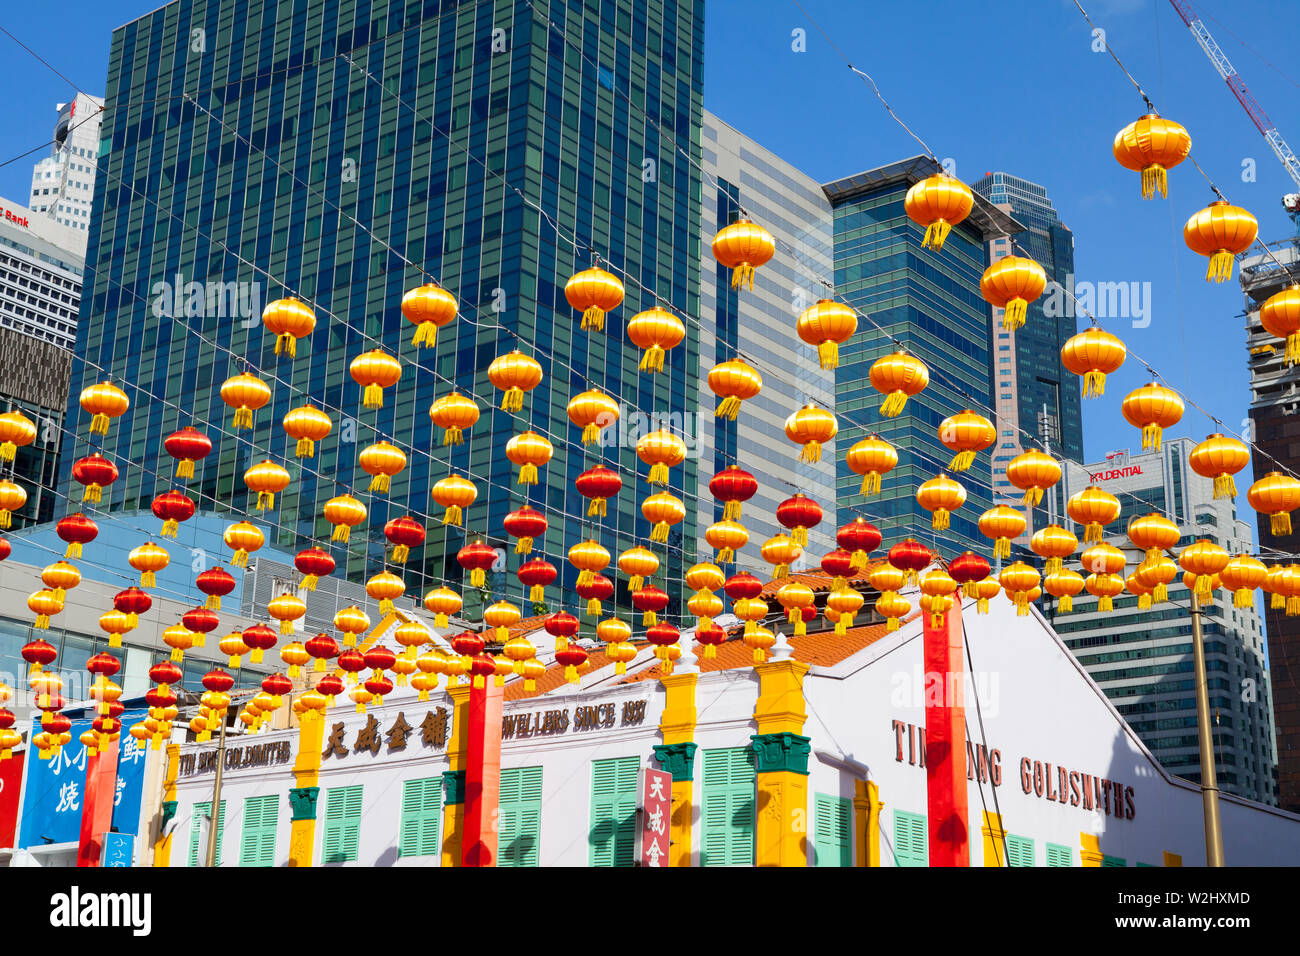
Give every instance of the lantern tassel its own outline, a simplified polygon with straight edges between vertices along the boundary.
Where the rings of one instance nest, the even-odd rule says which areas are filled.
[[[839,362],[839,356],[838,343],[833,341],[825,341],[819,344],[818,349],[819,362],[822,369],[837,369]]]
[[[516,554],[522,555],[532,553],[533,538],[525,536],[519,538],[514,549]]]
[[[238,549],[234,554],[231,560],[231,565],[242,568],[247,566],[248,552],[242,549]],[[144,586],[152,586],[152,581],[150,584]]]
[[[1083,398],[1099,397],[1104,395],[1106,377],[1106,373],[1099,370],[1090,370],[1083,375]]]
[[[300,584],[301,588],[308,591],[315,591],[318,580],[318,575],[310,574],[304,577]]]
[[[715,417],[725,417],[733,421],[737,419],[741,404],[741,399],[734,395],[725,397],[715,411]]]
[[[1152,199],[1158,190],[1162,198],[1167,198],[1167,176],[1165,168],[1159,164],[1153,164],[1144,168],[1141,173],[1141,183],[1142,199],[1147,200]]]
[[[935,530],[944,530],[948,529],[950,522],[950,512],[946,509],[941,508],[934,510],[932,518],[932,528]]]
[[[598,331],[604,331],[604,323],[605,311],[597,306],[591,306],[584,311],[580,326],[581,330]]]
[[[368,490],[375,491],[386,494],[389,490],[390,484],[390,476],[386,474],[380,474],[372,477]]]
[[[1234,254],[1226,250],[1220,250],[1210,255],[1206,276],[1206,281],[1215,282],[1222,282],[1232,277],[1234,258]]]
[[[653,610],[646,610],[643,614],[643,618],[642,622],[644,626],[652,626],[658,623],[657,613]]]
[[[102,499],[102,486],[98,484],[91,484],[84,489],[82,500],[85,502],[100,503]],[[8,460],[12,460],[11,456]]]
[[[978,614],[987,614],[989,607],[989,599],[984,597],[978,597],[976,603],[976,610]]]
[[[522,407],[523,391],[515,385],[506,390],[503,396],[501,407],[503,411],[514,412],[521,411]]]
[[[90,430],[91,434],[106,435],[109,427],[110,420],[108,416],[102,413],[98,413],[93,416]]]
[[[1300,596],[1294,596],[1287,597],[1285,611],[1287,617],[1300,615]]]
[[[806,546],[808,542],[807,530],[807,526],[797,526],[792,529],[791,539],[794,544],[801,546]]]
[[[1085,527],[1085,543],[1092,544],[1101,544],[1103,536],[1103,526],[1097,522],[1088,522]]]
[[[12,523],[11,514],[10,510],[0,510],[0,528],[9,529]],[[72,550],[70,549],[76,545],[70,545],[68,550]]]
[[[1229,474],[1222,474],[1216,476],[1214,480],[1214,499],[1232,498],[1236,498],[1237,492],[1233,475]]]
[[[258,494],[256,505],[256,510],[267,510],[274,508],[274,492],[263,491]]]
[[[1168,592],[1167,585],[1163,583],[1158,583],[1152,590],[1153,603],[1162,603],[1168,600]]]
[[[998,537],[995,541],[995,558],[1009,558],[1011,553],[1010,539],[1006,537]]]
[[[233,423],[233,429],[237,430],[244,429],[251,429],[253,426],[253,413],[252,409],[246,406],[242,406],[235,411]]]
[[[887,632],[895,631],[899,629],[899,618],[895,617],[889,617],[887,620]]]
[[[114,634],[110,636],[108,647],[113,648],[119,648],[122,646],[121,639],[121,634]]]
[[[1098,602],[1098,612],[1111,612],[1113,608],[1112,596],[1108,595],[1100,595]]]
[[[543,585],[539,584],[531,585],[529,596],[529,600],[535,603],[545,601],[545,589]]]
[[[141,588],[147,588],[154,587],[156,582],[155,572],[147,570],[141,574]],[[76,554],[80,556],[80,547],[78,544]]]
[[[398,563],[405,563],[409,557],[410,548],[406,545],[402,544],[394,547],[392,558],[393,562]]]
[[[881,488],[881,474],[878,472],[868,472],[863,478],[860,490],[860,494],[864,496],[870,496],[879,492]]]
[[[647,371],[651,373],[662,371],[665,353],[663,348],[658,345],[655,345],[645,350],[639,365],[639,370],[643,372]]]
[[[832,589],[837,590],[846,586],[847,582],[845,576],[837,575],[833,578]]]
[[[383,390],[381,385],[375,383],[371,383],[365,387],[363,395],[363,407],[373,409],[383,408]]]
[[[835,624],[834,633],[839,636],[844,636],[847,632],[847,627],[845,618],[845,614],[840,617]]]
[[[435,614],[435,626],[439,628],[444,628],[448,627],[448,616],[444,613]]]
[[[412,344],[417,347],[436,347],[436,340],[437,326],[435,323],[426,321],[418,324],[412,340]]]
[[[1004,307],[1004,312],[1002,324],[1002,328],[1007,331],[1014,331],[1022,327],[1025,323],[1027,311],[1027,301],[1019,296],[1008,301]]]
[[[295,454],[297,458],[310,458],[314,456],[314,440],[310,438],[301,438],[297,441]]]
[[[654,526],[649,540],[659,543],[667,543],[669,534],[669,526],[667,522],[657,522]]]
[[[463,431],[461,428],[452,426],[444,429],[443,446],[455,445],[463,444]]]
[[[290,358],[294,357],[296,353],[295,343],[296,344],[295,338],[290,332],[285,332],[278,335],[275,343],[274,354],[278,356],[283,355]]]
[[[471,572],[470,582],[472,587],[480,588],[484,587],[486,578],[484,569],[480,568],[474,568]]]
[[[602,609],[600,600],[596,598],[592,598],[588,600],[586,611],[589,616],[597,616],[601,614]]]
[[[1286,340],[1285,357],[1286,364],[1289,366],[1300,363],[1300,330],[1288,336]]]
[[[1243,608],[1250,607],[1253,603],[1253,589],[1244,587],[1237,589],[1234,593],[1234,607],[1239,608]]]
[[[705,644],[702,653],[702,657],[706,659],[712,658],[716,658],[717,654],[715,645],[711,644]]]
[[[959,452],[950,460],[949,469],[953,471],[967,471],[975,461],[975,452],[972,450],[964,450]]]
[[[169,519],[164,522],[160,535],[164,537],[176,537],[179,525],[179,522],[175,519]]]
[[[593,498],[590,503],[587,509],[587,517],[606,516],[606,499],[602,498]]]
[[[0,444],[0,459],[7,461],[13,461],[16,455],[17,445],[9,441]]]
[[[923,247],[932,249],[937,252],[941,250],[952,226],[942,218],[928,224],[923,240]]]
[[[629,592],[634,594],[640,591],[644,585],[644,576],[638,574],[630,577],[628,585]]]
[[[443,518],[443,524],[456,526],[458,527],[462,525],[463,516],[461,507],[457,505],[451,505],[446,508]]]
[[[601,430],[600,426],[593,422],[584,427],[582,435],[582,444],[587,445],[598,442]]]
[[[649,484],[667,484],[669,477],[669,473],[668,466],[662,462],[656,462],[651,467],[648,479]]]
[[[773,574],[774,580],[785,579],[789,574],[789,564],[777,564],[774,568],[774,572]]]
[[[619,660],[621,661],[616,662],[616,675],[621,675],[626,673],[626,662]]]
[[[1161,450],[1162,444],[1162,425],[1151,423],[1144,426],[1142,430],[1142,447],[1147,450],[1153,450],[1157,451]]]
[[[1285,511],[1275,513],[1271,516],[1270,527],[1272,535],[1277,536],[1284,536],[1292,534],[1292,526],[1290,513]]]
[[[868,557],[867,552],[860,550],[856,550],[852,553],[850,565],[851,570],[863,570],[867,567],[868,561]]]
[[[800,461],[810,463],[819,462],[821,458],[821,443],[814,441],[809,441],[804,444],[800,457]]]
[[[887,395],[882,405],[880,411],[881,415],[885,417],[895,417],[899,415],[905,407],[907,400],[907,394],[901,390],[895,390]]]
[[[1036,506],[1041,503],[1043,495],[1043,489],[1038,487],[1033,487],[1025,491],[1023,502],[1026,506]]]
[[[520,469],[520,473],[517,484],[522,485],[533,485],[537,484],[538,478],[538,470],[536,465],[532,463],[524,463]]]
[[[716,562],[719,564],[726,564],[733,563],[735,558],[735,550],[729,547],[724,547],[717,552]]]
[[[755,269],[747,262],[742,262],[733,269],[731,281],[731,289],[739,289],[747,284],[749,289],[753,289]]]

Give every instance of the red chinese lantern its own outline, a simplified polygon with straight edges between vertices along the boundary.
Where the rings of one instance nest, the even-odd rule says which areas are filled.
[[[853,565],[853,555],[850,551],[839,548],[824,555],[820,563],[822,570],[833,578],[832,588],[837,589],[845,587],[847,577],[851,575],[855,569]]]
[[[520,583],[529,588],[529,600],[536,602],[541,602],[545,600],[544,588],[554,582],[559,574],[554,565],[542,558],[536,558],[523,563],[516,572]]]
[[[41,673],[43,669],[57,658],[57,649],[50,643],[41,638],[37,638],[22,647],[20,653],[24,660],[31,665],[29,675],[33,676]]]
[[[196,587],[207,596],[205,607],[214,611],[220,609],[222,597],[232,592],[236,584],[235,578],[221,566],[215,566],[199,573],[196,578]]]
[[[853,560],[853,570],[862,570],[866,568],[870,553],[880,546],[883,537],[877,526],[856,515],[853,520],[843,525],[837,530],[836,543],[840,548],[851,552]]]
[[[602,611],[602,601],[610,599],[614,594],[614,586],[612,581],[602,574],[597,573],[593,575],[592,581],[575,585],[575,592],[583,599],[587,601],[587,615],[598,616]]]
[[[578,668],[587,661],[589,655],[586,650],[575,644],[569,644],[562,650],[557,650],[555,657],[557,663],[564,666],[565,680],[570,683],[579,683]]]
[[[543,623],[544,628],[555,640],[556,651],[562,650],[577,633],[579,629],[580,623],[578,618],[563,611],[558,611],[546,616]]]
[[[113,598],[114,609],[127,615],[130,628],[138,625],[139,616],[147,612],[151,609],[153,601],[150,595],[145,591],[135,586],[131,586],[117,593]]]
[[[307,652],[315,660],[313,671],[323,671],[327,669],[327,661],[339,655],[340,649],[338,642],[331,635],[321,632],[304,642],[304,647]]]
[[[263,652],[274,647],[277,641],[277,635],[275,630],[263,624],[256,624],[242,630],[242,641],[251,651],[249,658],[251,663],[259,663],[263,660]]]
[[[758,489],[758,483],[753,475],[735,465],[731,465],[713,476],[709,483],[709,489],[714,498],[724,502],[723,520],[739,520],[741,516],[741,504],[754,496]]]
[[[507,514],[502,523],[507,534],[518,539],[515,548],[515,554],[531,554],[534,539],[544,535],[548,527],[548,521],[543,513],[525,504],[518,509]]]
[[[470,571],[470,583],[472,587],[484,587],[486,580],[486,571],[490,569],[497,560],[497,551],[479,539],[461,548],[457,554],[457,560],[463,569]]]
[[[152,665],[148,672],[149,677],[163,692],[167,692],[171,685],[179,684],[183,678],[183,671],[178,665],[169,659],[163,659]]]
[[[82,546],[94,540],[98,533],[98,526],[93,520],[81,513],[77,512],[66,516],[58,521],[56,525],[56,532],[59,538],[69,545],[65,552],[65,557],[80,557],[82,553]]]
[[[988,560],[975,552],[967,550],[948,563],[948,573],[954,581],[963,587],[964,594],[969,597],[978,598],[975,588],[976,583],[988,577],[991,569]]]
[[[388,521],[384,527],[385,538],[393,545],[392,560],[396,563],[405,563],[409,555],[411,549],[421,546],[426,541],[426,532],[423,524],[409,516],[399,516]]]
[[[929,565],[932,559],[929,549],[919,542],[909,537],[891,547],[887,554],[887,560],[893,567],[904,572],[907,576],[907,583],[912,584],[916,583],[918,573]]]
[[[366,668],[364,654],[354,648],[345,650],[338,655],[337,662],[338,666],[347,673],[346,681],[350,685],[355,685],[357,681],[357,674]]]
[[[331,707],[333,704],[334,698],[345,690],[345,685],[343,679],[333,674],[327,674],[318,681],[315,689],[320,693],[326,696]]]
[[[6,559],[12,554],[12,548],[7,539],[0,537],[0,562]]]
[[[655,648],[655,654],[663,664],[666,672],[671,668],[671,656],[668,649],[680,641],[680,632],[677,627],[669,623],[661,622],[646,629],[645,637]]]
[[[696,627],[695,638],[698,643],[704,645],[703,658],[716,658],[716,648],[726,640],[727,634],[725,630],[716,624],[710,622],[707,626],[703,625]]]
[[[213,449],[212,441],[202,432],[192,426],[187,426],[169,435],[164,441],[164,449],[177,461],[176,478],[192,478],[195,473],[195,462],[206,457]]]
[[[607,512],[606,503],[608,499],[617,495],[622,488],[622,481],[618,473],[604,466],[596,466],[581,473],[574,482],[581,496],[591,499],[586,512],[588,516],[605,516]]]
[[[643,613],[642,623],[647,626],[656,624],[658,620],[657,614],[667,607],[670,601],[670,596],[664,591],[652,585],[645,585],[631,596],[632,603],[635,608]]]
[[[102,489],[113,483],[119,475],[118,469],[113,462],[96,452],[82,458],[75,462],[72,469],[72,477],[84,487],[82,502],[100,503],[102,499]]]
[[[329,553],[318,547],[311,547],[298,552],[294,559],[295,568],[304,575],[300,585],[305,590],[315,590],[319,578],[330,574],[335,570],[336,564],[334,559]]]
[[[194,645],[199,646],[204,646],[204,636],[217,628],[220,624],[220,619],[216,612],[201,605],[188,611],[182,617],[182,624],[196,634]]]
[[[201,683],[205,690],[216,693],[226,693],[233,687],[235,682],[233,676],[219,667],[214,667],[201,678]]]
[[[152,510],[155,516],[164,521],[160,535],[164,537],[176,537],[179,523],[188,519],[194,515],[196,509],[195,502],[179,490],[173,489],[156,496],[152,503]]]
[[[819,524],[823,516],[823,511],[820,505],[800,492],[782,502],[777,506],[776,515],[778,522],[784,527],[791,530],[791,539],[800,546],[805,546],[808,542],[807,530]]]

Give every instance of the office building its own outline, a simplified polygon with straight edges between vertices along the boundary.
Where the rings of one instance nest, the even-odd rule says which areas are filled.
[[[970,216],[954,228],[939,253],[922,246],[924,231],[905,216],[904,199],[912,184],[940,170],[932,159],[918,156],[826,184],[824,188],[834,212],[835,287],[847,302],[868,315],[883,331],[865,322],[842,350],[836,377],[836,411],[841,423],[837,443],[842,450],[873,431],[899,449],[899,463],[886,479],[881,494],[865,501],[859,493],[860,480],[841,459],[837,479],[841,509],[872,518],[890,543],[908,534],[948,554],[968,548],[987,549],[988,541],[977,529],[978,516],[992,504],[992,449],[980,453],[969,471],[955,475],[967,491],[967,503],[951,516],[951,529],[941,534],[931,530],[931,516],[914,499],[918,484],[946,469],[953,453],[939,442],[938,427],[944,418],[966,407],[988,416],[993,405],[990,307],[980,295],[979,283],[988,261],[988,241],[1022,231],[1021,223],[977,194]],[[868,382],[869,367],[878,358],[896,350],[896,339],[930,368],[930,384],[893,419],[880,416],[882,397]]]
[[[972,185],[973,190],[1026,227],[1016,237],[998,237],[990,241],[989,258],[991,262],[1008,255],[1030,256],[1044,268],[1049,288],[1029,306],[1024,326],[1012,332],[1002,328],[1003,309],[992,308],[994,400],[999,438],[993,452],[993,489],[995,503],[1019,505],[1023,494],[1005,478],[1005,465],[1029,446],[1049,449],[1054,454],[1080,462],[1084,458],[1078,378],[1061,366],[1060,348],[1077,331],[1074,301],[1063,291],[1053,291],[1055,286],[1074,294],[1073,234],[1060,220],[1044,187],[1004,172],[990,172]],[[1027,537],[1041,521],[1042,509],[1033,509]]]
[[[1074,599],[1074,611],[1053,617],[1054,629],[1167,771],[1199,783],[1200,770],[1188,593],[1178,577],[1169,587],[1169,600],[1144,611],[1138,608],[1138,597],[1125,593],[1114,599],[1112,613],[1097,613],[1097,599],[1084,592]],[[1257,606],[1234,608],[1231,593],[1222,590],[1201,610],[1218,784],[1222,790],[1265,803],[1277,803],[1273,717],[1273,681],[1265,664],[1263,623]],[[1084,468],[1068,463],[1062,482],[1067,497],[1093,484],[1120,498],[1122,515],[1106,529],[1108,542],[1128,553],[1127,574],[1143,559],[1124,531],[1131,519],[1156,511],[1177,522],[1182,533],[1178,549],[1204,537],[1233,554],[1254,552],[1251,528],[1237,516],[1233,499],[1213,499],[1213,480],[1196,475],[1187,464],[1194,440],[1166,438],[1160,451],[1132,454],[1122,450]],[[1048,515],[1054,521],[1071,524],[1059,514]]]
[[[104,103],[102,99],[79,91],[71,101],[56,105],[57,116],[50,155],[43,158],[34,166],[29,201],[32,211],[77,232],[80,252],[84,255],[91,216]]]
[[[1300,474],[1300,444],[1296,437],[1296,414],[1300,409],[1300,367],[1285,364],[1285,344],[1265,331],[1260,323],[1259,310],[1265,300],[1300,280],[1300,253],[1295,238],[1269,244],[1269,254],[1244,255],[1239,264],[1239,279],[1243,292],[1251,394],[1248,429],[1257,449],[1252,456],[1252,470],[1237,477],[1244,493],[1246,484],[1278,469]],[[1275,695],[1274,717],[1276,721],[1279,801],[1282,807],[1300,812],[1300,618],[1288,617],[1281,611],[1266,609],[1269,659]],[[1261,553],[1294,554],[1293,538],[1273,535],[1268,515],[1257,515],[1257,536]]]
[[[823,507],[823,521],[809,532],[809,561],[836,547],[835,464],[839,442],[827,443],[818,463],[799,462],[799,448],[782,438],[786,416],[809,401],[833,409],[835,371],[821,369],[815,349],[800,342],[794,331],[799,312],[830,292],[817,279],[829,281],[833,271],[831,207],[819,184],[706,110],[703,129],[704,198],[702,215],[705,233],[725,227],[743,212],[770,231],[777,240],[777,254],[757,272],[753,291],[731,289],[730,271],[717,264],[707,243],[702,243],[699,434],[706,457],[700,462],[701,488],[710,476],[735,461],[755,476],[760,490],[744,506],[744,522],[751,535],[751,545],[738,555],[738,565],[754,572],[767,572],[757,550],[765,539],[782,530],[775,516],[777,505],[799,491]],[[707,372],[714,364],[742,356],[764,376],[761,394],[746,401],[736,422],[713,416],[718,399],[708,387]],[[699,533],[722,516],[722,506],[705,495],[700,499]]]
[[[78,366],[69,395],[107,374],[128,391],[133,404],[105,438],[105,454],[135,463],[112,488],[112,507],[141,508],[172,483],[160,440],[183,422],[206,422],[216,446],[190,486],[204,508],[246,507],[242,472],[257,456],[286,460],[294,480],[278,500],[273,542],[291,553],[311,540],[330,546],[323,502],[350,487],[371,509],[345,554],[334,545],[342,574],[361,581],[383,563],[385,521],[400,514],[425,515],[430,537],[405,566],[409,596],[430,582],[463,578],[454,555],[475,534],[507,553],[484,595],[467,588],[466,613],[492,599],[525,597],[503,516],[527,500],[550,515],[550,530],[533,547],[560,565],[564,577],[547,593],[552,607],[577,606],[567,548],[593,535],[614,553],[651,534],[639,506],[651,490],[631,441],[584,448],[564,409],[571,395],[595,385],[634,410],[684,417],[697,409],[699,279],[703,0],[544,2],[417,6],[390,0],[360,6],[280,8],[214,0],[204,4],[173,2],[114,31],[88,259],[94,275],[77,341]],[[568,277],[592,264],[593,249],[629,278],[624,302],[608,316],[603,333],[583,331],[563,292]],[[659,374],[638,373],[639,351],[626,339],[626,320],[659,301],[676,310],[688,331]],[[436,349],[417,350],[399,307],[404,292],[434,278],[459,298],[460,317],[438,333]],[[291,362],[273,355],[274,338],[257,321],[262,303],[293,294],[314,308],[318,325]],[[516,415],[504,411],[486,373],[493,358],[517,348],[537,358],[545,375]],[[218,387],[246,365],[276,387],[253,432],[233,433]],[[347,363],[378,344],[401,359],[405,373],[378,411],[365,410]],[[279,422],[307,393],[336,420],[311,461],[297,461]],[[427,409],[453,387],[478,398],[482,414],[462,445],[442,446]],[[602,524],[587,520],[573,492],[576,475],[600,461],[619,469],[625,482]],[[386,495],[369,495],[357,452],[380,436],[404,449],[409,461]],[[442,525],[428,488],[452,470],[472,478],[480,492],[461,529]],[[536,486],[517,485],[518,469],[504,454],[507,440],[530,427],[548,437],[556,450]],[[681,581],[683,544],[697,540],[693,508],[662,551],[666,581]],[[195,104],[169,94],[192,85],[194,32],[207,30],[204,88]],[[687,500],[695,493],[698,462],[690,457],[672,473],[672,491]]]

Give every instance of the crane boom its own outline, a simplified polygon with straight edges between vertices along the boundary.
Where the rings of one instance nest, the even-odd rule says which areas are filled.
[[[1187,0],[1169,0],[1231,91],[1268,143],[1297,187],[1300,188],[1300,160],[1262,108]]]

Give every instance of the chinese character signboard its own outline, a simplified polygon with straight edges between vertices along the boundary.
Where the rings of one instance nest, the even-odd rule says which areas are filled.
[[[125,833],[109,832],[102,835],[102,846],[101,865],[105,867],[130,867],[132,863],[134,846],[134,835]]]
[[[637,857],[639,865],[653,867],[667,866],[670,843],[671,787],[671,774],[666,771],[642,768],[639,789],[641,813],[638,823],[638,848]]]

